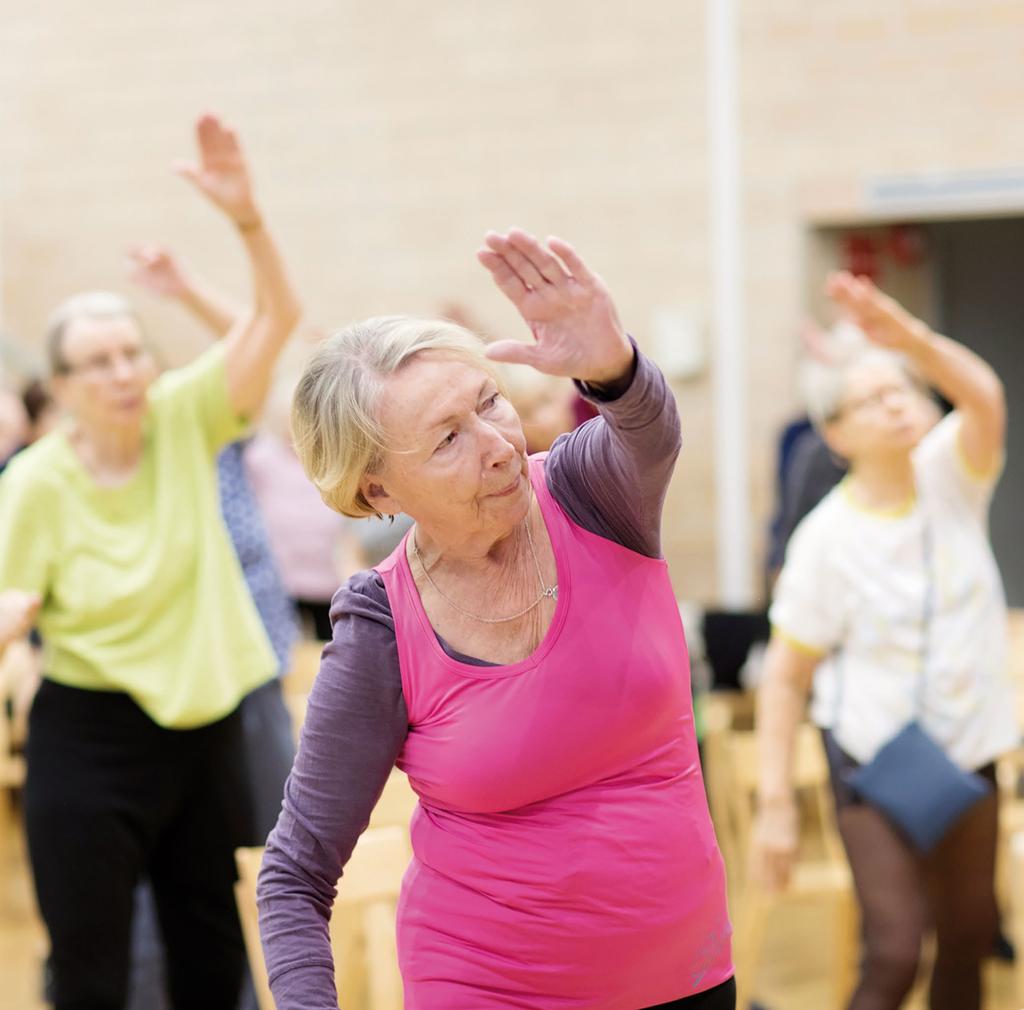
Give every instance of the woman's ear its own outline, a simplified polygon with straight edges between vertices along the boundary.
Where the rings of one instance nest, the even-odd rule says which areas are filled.
[[[382,482],[380,476],[376,474],[366,474],[360,481],[360,491],[369,504],[378,512],[389,515],[397,515],[403,511],[399,502],[389,494]]]

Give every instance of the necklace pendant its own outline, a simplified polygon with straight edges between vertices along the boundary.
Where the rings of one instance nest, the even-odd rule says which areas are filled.
[[[557,584],[550,587],[544,588],[542,595],[551,599],[557,602],[558,596],[558,587]]]

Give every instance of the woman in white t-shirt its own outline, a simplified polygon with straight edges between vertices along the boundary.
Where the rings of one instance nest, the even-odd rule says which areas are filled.
[[[811,717],[824,731],[840,830],[852,870],[863,923],[864,955],[850,1010],[897,1010],[915,980],[923,932],[933,924],[939,941],[930,995],[930,1010],[976,1010],[980,1005],[980,963],[994,941],[997,919],[993,882],[997,826],[995,790],[968,810],[926,857],[881,813],[856,795],[847,782],[849,773],[868,761],[914,718],[956,764],[994,781],[994,760],[1019,742],[1014,693],[1006,671],[1004,595],[987,534],[987,509],[1003,460],[1006,418],[1003,388],[994,371],[973,352],[930,329],[865,280],[838,273],[829,279],[828,294],[866,332],[868,347],[840,366],[818,366],[808,386],[809,413],[833,451],[850,462],[850,473],[801,523],[790,542],[770,613],[773,628],[759,701],[761,771],[754,868],[768,888],[785,887],[796,848],[797,816],[791,777],[792,741],[813,684]],[[925,435],[920,393],[905,368],[907,363],[955,409]]]

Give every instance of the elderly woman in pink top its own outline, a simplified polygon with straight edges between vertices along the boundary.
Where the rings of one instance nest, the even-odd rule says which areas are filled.
[[[491,233],[478,257],[530,327],[535,343],[501,342],[487,347],[454,323],[390,317],[349,326],[319,348],[295,392],[294,425],[298,454],[327,503],[351,517],[406,512],[416,523],[392,557],[349,580],[333,599],[333,638],[325,650],[281,816],[268,844],[259,886],[261,928],[273,995],[280,1010],[337,1007],[326,924],[340,875],[394,764],[403,769],[420,798],[411,826],[413,853],[398,910],[398,946],[407,1010],[522,1008],[732,1010],[735,1003],[723,870],[705,799],[693,725],[686,645],[658,534],[663,500],[680,444],[678,416],[664,378],[625,335],[606,287],[565,242]],[[528,364],[546,373],[574,377],[601,416],[557,441],[548,454],[528,456],[520,423],[488,359]]]

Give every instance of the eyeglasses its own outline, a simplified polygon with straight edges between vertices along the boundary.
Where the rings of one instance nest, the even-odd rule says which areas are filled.
[[[103,354],[94,356],[76,364],[67,363],[60,371],[66,375],[81,375],[89,378],[104,379],[112,378],[116,374],[119,364],[123,364],[134,370],[144,367],[152,361],[152,353],[146,346],[141,346],[127,348],[116,354]]]
[[[913,387],[904,383],[895,383],[881,387],[873,392],[857,399],[841,404],[832,415],[832,419],[838,419],[845,414],[861,412],[867,409],[874,410],[885,405],[889,397],[908,398],[914,391]]]

